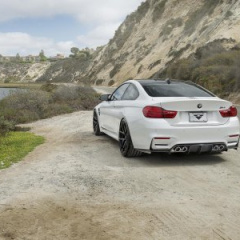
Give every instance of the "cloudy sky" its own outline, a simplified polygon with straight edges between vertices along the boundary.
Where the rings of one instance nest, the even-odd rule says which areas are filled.
[[[64,53],[67,57],[70,53],[70,48],[74,46],[81,48],[89,47],[92,48],[106,44],[109,39],[113,37],[115,31],[123,21],[127,15],[136,10],[143,0],[7,0],[0,0],[0,54],[7,56],[15,56],[17,52],[22,56],[32,54],[38,54],[42,48],[47,56],[53,56],[59,53]]]

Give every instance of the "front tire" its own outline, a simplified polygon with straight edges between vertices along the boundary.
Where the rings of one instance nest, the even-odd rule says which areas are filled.
[[[97,114],[95,110],[93,112],[93,131],[96,136],[99,136],[103,134],[100,130],[100,128]]]
[[[134,148],[131,138],[129,129],[126,121],[123,119],[120,125],[119,134],[119,145],[121,154],[125,157],[138,157],[142,155],[142,152],[139,151]]]

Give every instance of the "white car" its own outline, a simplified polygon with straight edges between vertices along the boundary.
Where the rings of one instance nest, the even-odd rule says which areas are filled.
[[[123,156],[128,157],[132,157],[139,156],[143,153],[160,152],[179,153],[206,152],[222,152],[232,148],[237,150],[239,142],[239,121],[237,115],[237,109],[229,102],[219,98],[207,90],[191,82],[173,81],[169,80],[131,80],[127,81],[121,85],[111,94],[100,96],[102,102],[94,108],[93,117],[93,127],[95,135],[100,135],[104,133],[119,141],[120,150]]]

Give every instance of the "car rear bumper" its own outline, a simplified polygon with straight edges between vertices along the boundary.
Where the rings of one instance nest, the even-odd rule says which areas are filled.
[[[173,149],[178,146],[187,146],[189,152],[211,152],[213,147],[216,145],[224,145],[223,151],[226,151],[231,148],[237,148],[239,140],[239,122],[237,118],[232,118],[225,125],[211,126],[172,126],[163,121],[161,122],[154,120],[149,122],[149,119],[139,122],[139,125],[135,123],[131,132],[132,139],[134,147],[141,150],[145,151],[156,152],[174,152]],[[138,128],[141,131],[134,131]]]
[[[169,150],[169,149],[164,150],[167,152],[174,153],[216,153],[226,151],[228,150],[228,147],[223,143],[198,143],[200,144],[194,143],[196,144],[180,144],[176,145]],[[160,152],[157,150],[153,150],[150,152]],[[161,150],[160,151],[161,153]]]

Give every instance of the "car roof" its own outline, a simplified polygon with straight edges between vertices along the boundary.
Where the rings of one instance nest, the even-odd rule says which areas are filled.
[[[182,84],[197,85],[193,82],[188,80],[186,81],[179,80],[175,79],[171,79],[167,78],[168,79],[136,79],[132,80],[135,81],[139,82],[142,85],[150,84],[154,83],[155,84],[172,84],[170,83],[178,84]],[[131,80],[130,81],[131,83]]]

